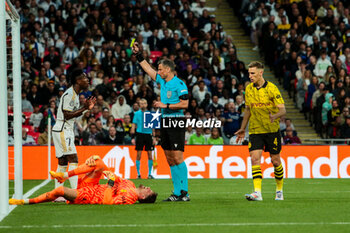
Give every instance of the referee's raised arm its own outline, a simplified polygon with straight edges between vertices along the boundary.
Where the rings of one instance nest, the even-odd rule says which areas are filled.
[[[142,54],[142,50],[140,46],[137,42],[135,42],[132,47],[132,51],[134,55],[135,54],[138,61],[140,65],[147,74],[155,81],[156,79],[157,72],[151,66],[144,58]]]

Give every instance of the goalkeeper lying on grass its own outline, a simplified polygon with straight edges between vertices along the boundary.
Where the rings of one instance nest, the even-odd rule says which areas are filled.
[[[109,171],[107,167],[100,158],[99,156],[95,155],[86,160],[85,164],[81,165],[75,169],[64,173],[50,171],[51,176],[61,182],[63,182],[71,176],[79,175],[83,175],[78,181],[78,189],[73,189],[61,186],[49,192],[43,194],[35,198],[29,199],[10,199],[9,204],[13,205],[34,204],[52,201],[61,196],[68,200],[68,204],[112,204],[116,205],[123,204],[134,204],[137,200],[141,203],[154,203],[158,195],[148,187],[141,185],[137,188],[135,186],[133,182],[116,176],[116,175]],[[108,183],[103,185],[98,183],[103,173],[108,178]]]

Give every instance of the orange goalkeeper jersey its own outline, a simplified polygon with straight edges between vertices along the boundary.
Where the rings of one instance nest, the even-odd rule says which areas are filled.
[[[70,204],[107,204],[112,205],[129,204],[133,204],[139,199],[136,192],[136,188],[133,182],[116,176],[114,187],[110,187],[109,185],[105,184],[104,185],[91,183],[93,185],[83,187],[77,190],[78,195],[76,199]]]

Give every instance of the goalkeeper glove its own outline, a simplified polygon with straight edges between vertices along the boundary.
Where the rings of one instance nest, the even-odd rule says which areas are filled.
[[[95,161],[101,158],[97,155],[94,155],[90,157],[85,161],[85,164],[91,167],[96,166],[96,162]]]
[[[110,187],[113,187],[115,182],[116,177],[115,177],[114,173],[113,173],[110,171],[104,171],[103,173],[106,177],[108,180],[108,182],[107,182]]]

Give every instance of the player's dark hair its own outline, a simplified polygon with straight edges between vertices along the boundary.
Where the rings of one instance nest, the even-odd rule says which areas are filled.
[[[264,69],[264,65],[260,62],[256,61],[251,62],[248,66],[248,68],[251,68],[256,67],[258,69]]]
[[[163,64],[161,65],[169,67],[172,72],[175,72],[175,64],[172,60],[168,59],[163,59],[159,61],[158,65]]]
[[[72,71],[70,75],[70,82],[72,85],[76,84],[77,78],[78,77],[83,74],[84,74],[83,70],[81,69],[76,69]]]
[[[158,193],[155,193],[154,191],[154,193],[148,196],[147,198],[143,199],[139,199],[139,203],[155,203],[156,199],[158,195]]]

